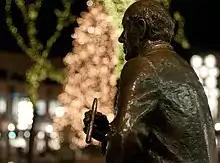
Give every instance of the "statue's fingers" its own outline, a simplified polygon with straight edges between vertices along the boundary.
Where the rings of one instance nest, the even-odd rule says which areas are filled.
[[[95,117],[95,120],[102,121],[107,119],[106,115],[99,113],[100,114],[97,113]]]
[[[87,126],[89,125],[91,121],[91,117],[87,117],[83,119],[84,125]]]
[[[100,112],[97,112],[96,115],[98,116],[102,116],[104,115]]]
[[[93,126],[92,135],[96,134],[98,131],[96,126]],[[86,135],[89,127],[90,126],[85,126],[83,129],[83,130]]]
[[[108,123],[108,120],[106,116],[104,115],[100,116],[95,117],[95,122],[100,123],[106,123],[104,124]]]
[[[105,137],[104,133],[96,129],[94,129],[92,133],[92,137],[97,140],[99,141],[103,141],[104,135]]]
[[[85,118],[86,117],[91,117],[92,113],[92,111],[90,110],[84,113]]]

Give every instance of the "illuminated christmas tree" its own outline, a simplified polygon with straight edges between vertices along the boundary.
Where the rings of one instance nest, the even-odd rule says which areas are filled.
[[[65,125],[71,124],[73,132],[72,139],[75,144],[80,147],[85,147],[85,135],[83,132],[83,121],[84,113],[90,109],[94,98],[98,98],[98,111],[106,115],[110,121],[114,118],[113,109],[114,99],[116,92],[116,78],[115,69],[117,58],[115,54],[115,50],[117,46],[117,36],[115,31],[111,24],[111,18],[107,14],[102,6],[98,4],[88,3],[86,4],[90,5],[89,12],[83,12],[77,20],[79,27],[75,29],[73,37],[74,39],[73,43],[74,49],[63,59],[67,67],[67,76],[64,84],[63,93],[59,97],[59,98],[66,110],[66,114],[62,118],[54,119],[56,130],[61,130]]]
[[[105,8],[107,12],[113,19],[111,22],[117,30],[116,32],[117,36],[118,38],[122,32],[123,29],[122,24],[122,19],[125,11],[130,5],[136,1],[137,0],[100,0],[100,1]],[[117,68],[116,66],[117,77],[120,77],[120,74],[123,66],[125,62],[124,59],[124,52],[122,44],[119,44],[118,42],[117,46],[116,53],[118,61]]]

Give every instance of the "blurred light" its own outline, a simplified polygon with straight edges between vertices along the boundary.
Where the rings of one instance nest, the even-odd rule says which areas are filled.
[[[95,30],[94,27],[89,27],[87,31],[89,32],[87,33],[93,34]],[[94,51],[93,47],[91,46],[87,46],[89,51]]]
[[[112,122],[114,118],[115,117],[113,113],[112,113],[108,115],[107,114],[107,118],[109,122]]]
[[[56,108],[59,107],[60,107],[60,103],[56,100],[51,100],[49,103],[49,114],[52,116],[56,115]]]
[[[203,67],[199,68],[199,76],[202,78],[204,78],[208,76],[208,68],[205,66],[201,66]]]
[[[20,101],[19,100],[18,107],[18,121],[17,128],[20,130],[25,130],[31,127],[31,126],[33,122],[33,104],[28,100],[30,99],[25,99]]]
[[[216,131],[220,131],[220,123],[216,123],[214,127]]]
[[[53,139],[55,140],[50,140],[48,143],[48,144],[50,147],[51,148],[55,150],[59,150],[60,148],[60,143],[58,139]]]
[[[27,144],[25,140],[25,139],[22,138],[18,138],[17,141],[17,146],[25,148]]]
[[[40,133],[39,131],[37,135],[38,139],[44,139],[45,137],[45,133],[42,131],[40,131]]]
[[[10,132],[9,131],[8,136],[10,139],[15,139],[16,137],[16,133],[14,132]]]
[[[38,147],[36,147],[38,151],[43,151],[44,147],[45,149],[46,143],[44,140],[39,140],[38,139],[37,144],[36,146]]]
[[[52,133],[53,131],[53,126],[50,124],[45,127],[45,131],[48,133]]]
[[[199,78],[199,80],[203,85],[205,93],[208,99],[208,102],[212,116],[213,120],[214,119],[217,117],[218,111],[218,106],[219,90],[217,87],[218,81],[217,79],[219,75],[219,70],[216,66],[217,63],[216,58],[214,55],[210,54],[204,57],[204,63],[202,57],[196,55],[191,58],[191,65],[195,71]]]
[[[215,88],[211,89],[209,89],[208,96],[211,97],[218,98],[220,93],[219,94],[219,89]]]
[[[0,98],[0,112],[1,114],[6,112],[6,106],[7,108],[6,99],[2,97],[1,97]]]
[[[44,100],[40,100],[36,103],[37,109],[38,110],[36,110],[38,114],[38,115],[42,116],[46,114],[46,102]]]
[[[94,4],[92,0],[88,0],[87,2],[87,6],[90,7]]]
[[[209,96],[208,101],[210,108],[216,108],[217,110],[218,103],[218,99],[214,97],[210,97]]]
[[[56,132],[52,132],[51,134],[50,132],[50,137],[53,139],[58,138],[58,133]]]
[[[20,130],[26,130],[28,128],[27,124],[22,123],[18,123],[20,124],[17,124],[17,128]]]
[[[24,137],[27,138],[31,137],[30,136],[30,132],[29,131],[25,131],[24,133]]]
[[[219,69],[216,67],[212,68],[211,67],[208,71],[209,76],[218,77],[219,75]]]
[[[24,138],[18,137],[20,138],[15,139],[11,139],[10,141],[10,145],[14,147],[18,148],[21,147],[19,148],[24,148],[28,145],[27,144]]]
[[[204,59],[205,66],[206,64],[208,67],[212,67],[216,66],[216,61],[217,63],[216,58],[214,55],[210,54],[211,55],[207,55]]]
[[[209,88],[216,88],[217,84],[217,79],[214,77],[207,77],[205,80],[205,85]]]
[[[203,61],[202,57],[197,55],[193,55],[190,61],[191,65],[196,68],[200,67],[201,65],[202,67]]]
[[[10,131],[14,131],[15,129],[15,128],[14,124],[10,123],[9,125],[8,123],[8,130]]]
[[[60,107],[56,107],[55,110],[55,115],[58,117],[62,117],[63,116],[65,112],[64,111],[64,107],[58,106]]]
[[[216,118],[218,113],[218,98],[214,96],[208,96],[208,102],[213,119],[214,118]]]

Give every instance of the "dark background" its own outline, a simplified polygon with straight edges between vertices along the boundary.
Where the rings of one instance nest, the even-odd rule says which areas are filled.
[[[191,46],[191,50],[183,50],[181,46],[176,43],[172,43],[179,54],[187,60],[189,60],[190,56],[194,53],[210,51],[218,51],[220,48],[220,26],[218,22],[219,20],[220,12],[218,2],[217,0],[172,0],[171,5],[171,14],[175,11],[179,11],[185,19],[185,34]],[[41,11],[37,22],[37,26],[39,31],[39,39],[44,43],[52,33],[55,28],[56,19],[52,11],[56,8],[60,8],[61,4],[60,0],[44,0],[43,3],[42,11]],[[21,51],[17,44],[15,39],[11,35],[5,22],[5,12],[4,8],[5,4],[5,0],[0,0],[0,51],[17,52],[21,52]],[[74,28],[78,24],[74,23],[62,31],[62,36],[58,39],[51,52],[49,57],[59,56],[64,57],[72,48],[72,38],[70,37],[74,30]],[[79,16],[80,12],[86,9],[86,0],[72,0],[72,14]],[[22,20],[19,10],[13,7],[13,17],[15,22],[21,32],[25,37],[25,26]]]

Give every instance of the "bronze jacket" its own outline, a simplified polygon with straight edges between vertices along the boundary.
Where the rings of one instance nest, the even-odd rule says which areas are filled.
[[[107,148],[106,162],[109,163],[217,163],[217,154],[213,124],[206,96],[203,88],[191,66],[179,56],[169,46],[156,46],[150,50],[146,51],[138,57],[129,60],[125,65],[122,71],[120,85],[119,96],[117,102],[117,107],[118,111],[115,119],[111,125],[110,139]]]

